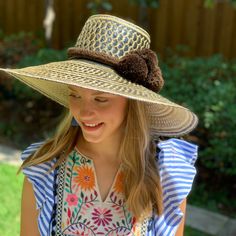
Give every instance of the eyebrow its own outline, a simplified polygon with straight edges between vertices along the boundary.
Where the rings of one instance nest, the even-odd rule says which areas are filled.
[[[108,94],[106,92],[98,91],[95,92],[91,95],[95,95]],[[68,87],[69,89],[75,92],[79,92],[74,89],[70,87]]]

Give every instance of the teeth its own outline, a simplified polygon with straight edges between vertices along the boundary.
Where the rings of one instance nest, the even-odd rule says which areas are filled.
[[[93,127],[97,126],[99,124],[88,124],[84,123],[86,126]]]

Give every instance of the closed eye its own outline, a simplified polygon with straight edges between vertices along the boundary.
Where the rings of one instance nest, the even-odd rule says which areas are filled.
[[[73,94],[68,95],[74,98],[80,98],[80,96],[77,96]]]
[[[95,101],[102,102],[107,102],[109,100],[106,98],[95,98]]]
[[[96,96],[95,101],[104,103],[108,101],[108,99],[107,98],[97,97]],[[69,96],[74,98],[79,99],[81,98],[79,95],[69,94]]]

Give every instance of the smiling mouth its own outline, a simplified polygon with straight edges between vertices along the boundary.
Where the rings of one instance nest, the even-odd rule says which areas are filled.
[[[91,127],[95,127],[103,123],[86,123],[82,122],[84,126]]]
[[[86,123],[82,122],[83,128],[88,131],[93,131],[99,129],[104,123],[103,122],[99,123]]]

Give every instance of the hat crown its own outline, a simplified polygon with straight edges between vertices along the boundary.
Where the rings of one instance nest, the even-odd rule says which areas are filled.
[[[92,51],[105,53],[110,56],[120,58],[124,56],[130,52],[139,49],[150,48],[150,36],[145,30],[138,26],[132,23],[117,17],[109,15],[92,15],[86,22],[77,40],[75,47],[81,49]]]

